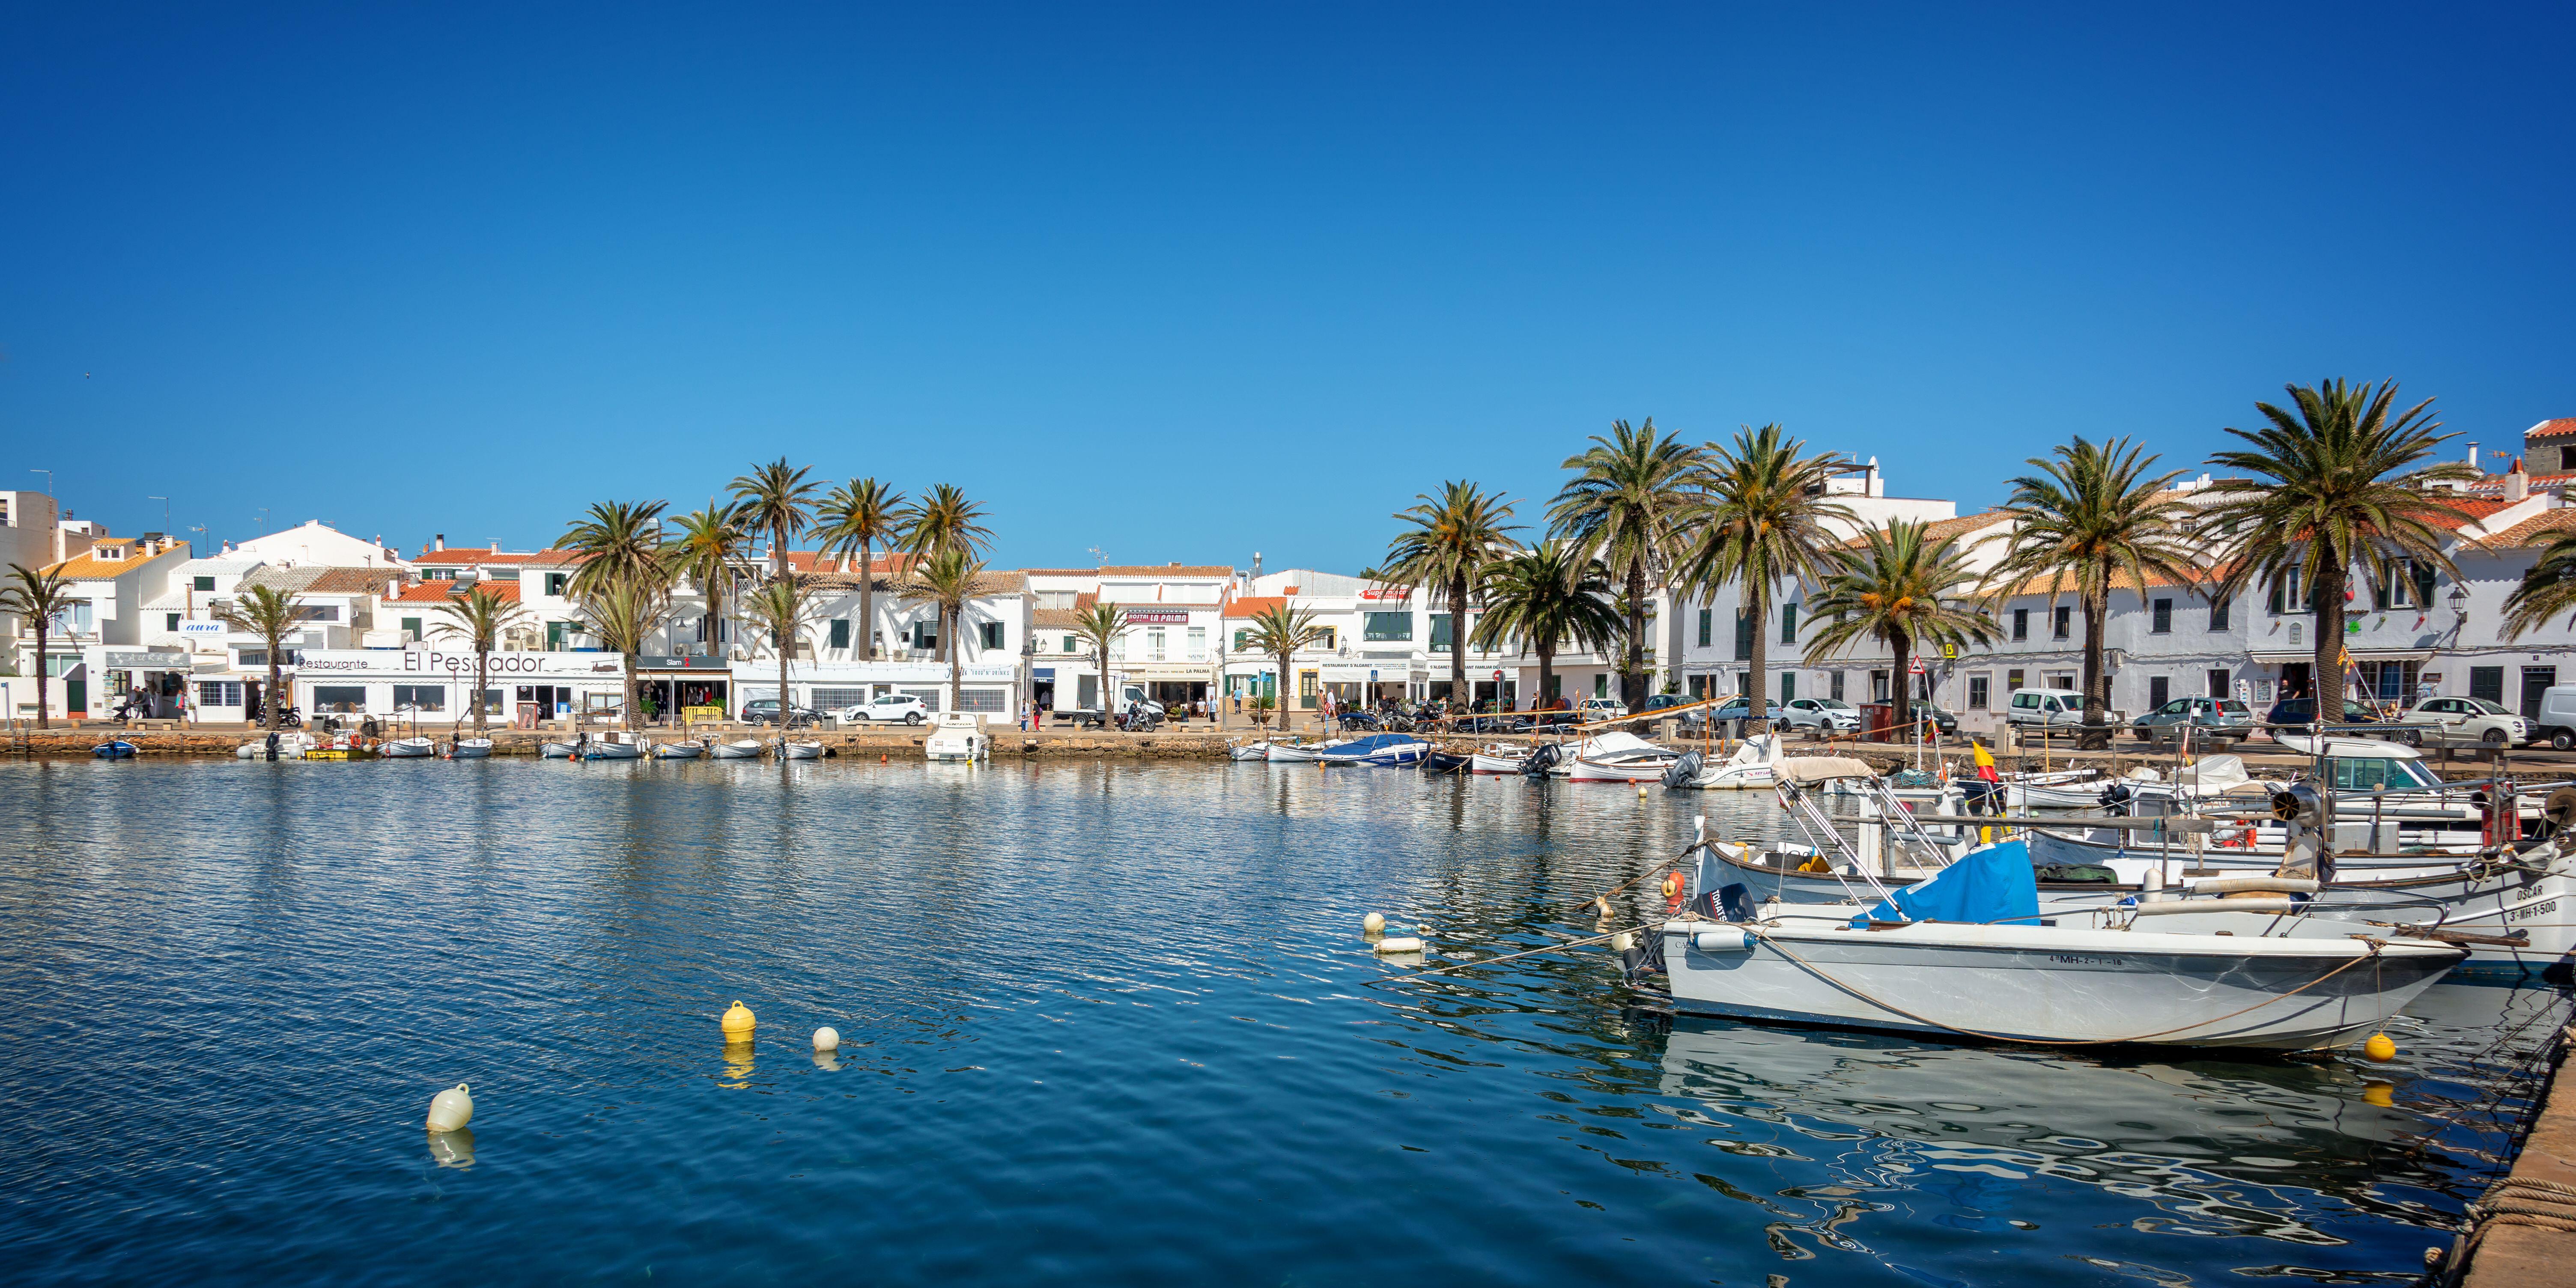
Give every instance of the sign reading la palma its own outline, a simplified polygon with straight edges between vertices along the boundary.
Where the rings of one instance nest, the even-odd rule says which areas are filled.
[[[471,678],[477,670],[477,654],[471,651],[365,649],[361,650],[304,650],[297,670],[306,675],[333,673],[380,675],[392,677],[434,675]],[[520,675],[567,677],[621,674],[623,661],[616,655],[588,652],[495,651],[487,655],[489,677]]]

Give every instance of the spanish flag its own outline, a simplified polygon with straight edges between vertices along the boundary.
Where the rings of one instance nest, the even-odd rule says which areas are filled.
[[[1972,740],[1971,745],[1978,779],[1991,783],[1999,782],[1999,777],[1994,759],[1986,747],[1980,742]]]

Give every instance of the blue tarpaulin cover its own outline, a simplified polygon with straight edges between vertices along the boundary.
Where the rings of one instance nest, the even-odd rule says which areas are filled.
[[[2026,842],[2014,839],[1975,850],[1923,881],[1897,891],[1866,914],[1854,918],[1850,924],[1858,929],[1873,921],[1939,921],[1984,924],[2010,923],[2039,924],[2036,882]]]

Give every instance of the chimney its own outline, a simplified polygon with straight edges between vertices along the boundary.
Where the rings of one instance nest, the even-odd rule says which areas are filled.
[[[1252,562],[1252,577],[1256,580],[1263,575],[1263,557],[1261,552],[1255,551]]]
[[[2478,444],[2475,440],[2467,443],[2467,456],[2466,463],[2473,469],[2479,468],[2479,461]]]
[[[2528,497],[2528,478],[2523,469],[2522,460],[2517,457],[2512,460],[2505,479],[2503,498],[2508,503],[2520,502]]]
[[[435,552],[444,551],[446,547],[443,533],[434,534],[431,549]]]

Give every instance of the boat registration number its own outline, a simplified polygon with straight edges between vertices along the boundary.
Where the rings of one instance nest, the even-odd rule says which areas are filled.
[[[2117,957],[2067,954],[2051,954],[2047,960],[2054,965],[2095,966],[2116,966],[2121,963]]]
[[[2507,915],[2508,922],[2530,920],[2554,913],[2557,909],[2555,900],[2516,909]]]

